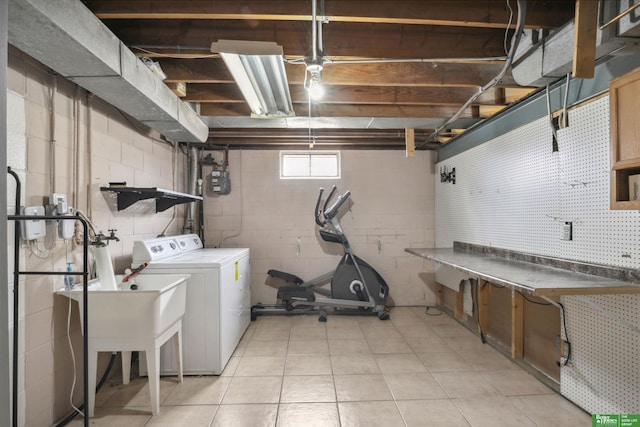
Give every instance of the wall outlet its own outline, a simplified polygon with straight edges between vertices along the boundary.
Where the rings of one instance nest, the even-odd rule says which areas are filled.
[[[34,240],[40,237],[44,237],[46,234],[46,224],[45,220],[23,220],[21,223],[21,234],[23,240]],[[43,206],[35,206],[31,207],[22,207],[22,215],[45,216],[45,210]]]
[[[563,225],[563,229],[562,240],[571,241],[573,236],[572,235],[572,222],[565,222]]]

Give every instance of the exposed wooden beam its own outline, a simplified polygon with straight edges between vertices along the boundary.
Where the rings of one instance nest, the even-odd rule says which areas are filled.
[[[323,39],[327,55],[341,57],[384,58],[467,58],[504,56],[504,31],[500,29],[432,26],[411,26],[391,24],[381,25],[362,23],[350,23],[334,22],[324,26]],[[149,20],[142,25],[136,20],[105,21],[111,30],[128,45],[159,46],[180,46],[184,49],[195,47],[206,49],[215,41],[222,39],[275,42],[283,47],[285,55],[300,56],[310,55],[311,47],[309,23],[299,22],[263,21],[251,28],[249,20],[239,26],[237,21],[204,21],[172,20]]]
[[[170,82],[166,84],[177,96],[181,97],[185,97],[186,95],[186,84],[183,82]]]
[[[576,0],[575,14],[574,41],[572,76],[575,78],[584,78],[588,79],[593,78],[595,69],[596,42],[598,19],[598,2],[593,0]]]
[[[221,141],[211,138],[207,142],[214,145],[221,144],[231,148],[256,149],[262,149],[266,148],[273,149],[283,149],[308,148],[310,144],[310,140],[304,138],[300,138],[293,140],[289,139],[271,138],[266,138],[259,140],[249,140],[242,138],[232,138]],[[352,150],[363,149],[392,149],[399,150],[404,149],[404,143],[400,141],[380,139],[373,139],[361,141],[353,141],[347,140],[335,139],[331,140],[314,141],[313,146],[317,149],[325,148],[336,149],[348,149]]]
[[[325,14],[330,22],[372,22],[392,24],[437,25],[460,26],[486,28],[505,28],[509,18],[509,13],[503,0],[434,0],[423,2],[407,0],[359,1],[325,0]],[[255,22],[267,20],[298,21],[311,21],[311,3],[295,0],[280,1],[232,0],[174,2],[162,1],[135,1],[92,0],[84,2],[100,19],[174,19],[243,20]],[[571,2],[556,0],[552,2],[529,0],[527,10],[527,28],[550,28],[559,26],[571,18],[572,14]]]
[[[480,86],[484,85],[497,75],[502,66],[498,64],[456,64],[408,63],[353,63],[349,64],[326,64],[322,74],[322,79],[326,84],[333,85],[402,86],[418,87],[441,86]],[[181,81],[191,83],[230,83],[234,81],[223,61],[217,58],[183,60],[166,58],[159,58],[158,60],[164,72],[168,75],[167,82]],[[304,65],[285,64],[289,85],[303,84],[304,80],[305,69]],[[498,86],[503,87],[518,87],[510,73],[507,73]]]
[[[478,113],[479,117],[483,117],[484,118],[492,116],[506,107],[506,105],[481,105],[479,106],[478,107]]]
[[[536,90],[535,88],[522,87],[524,88],[504,88],[504,94],[505,92],[504,100],[507,104],[511,103],[523,98]]]
[[[476,88],[456,87],[407,87],[375,86],[334,86],[325,84],[325,94],[322,100],[322,104],[372,104],[433,105],[462,105],[476,92]],[[245,102],[240,90],[235,83],[215,84],[192,84],[188,85],[188,90],[184,100],[194,102]],[[308,94],[302,84],[290,85],[291,97],[294,103],[302,103],[307,102]],[[489,90],[475,101],[475,105],[494,105],[494,95],[493,90]]]
[[[405,149],[406,157],[410,158],[415,157],[415,136],[414,129],[412,128],[408,128],[406,129],[405,130],[405,144],[406,148]]]
[[[337,105],[312,105],[311,115],[315,117],[389,117],[412,118],[450,118],[457,112],[458,106],[418,106],[396,105],[353,105],[339,104]],[[247,105],[243,103],[203,103],[200,107],[200,115],[205,116],[250,116],[250,111]],[[297,116],[309,116],[308,104],[303,104],[294,104],[294,110]],[[477,117],[470,109],[462,114],[459,118],[468,118]]]

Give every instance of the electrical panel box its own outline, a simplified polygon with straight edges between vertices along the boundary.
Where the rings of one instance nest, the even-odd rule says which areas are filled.
[[[46,233],[46,225],[45,220],[25,220],[21,222],[21,232],[23,240],[34,240],[41,237],[44,237]],[[35,206],[31,207],[22,207],[22,215],[45,216],[45,210],[43,206]]]
[[[222,195],[228,195],[231,191],[231,184],[230,180],[229,171],[227,170],[219,171],[221,170],[213,170],[210,177],[209,187],[211,192]]]

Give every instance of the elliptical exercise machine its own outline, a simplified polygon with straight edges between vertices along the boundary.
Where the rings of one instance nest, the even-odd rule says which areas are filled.
[[[255,320],[258,314],[301,314],[315,311],[319,312],[319,321],[326,322],[327,308],[332,308],[335,312],[355,314],[375,313],[381,321],[389,319],[389,314],[385,309],[390,288],[375,269],[354,254],[342,229],[338,215],[340,208],[350,197],[350,190],[340,195],[332,205],[328,206],[338,187],[333,186],[321,210],[320,207],[324,190],[320,188],[315,210],[315,221],[320,226],[319,233],[324,241],[341,244],[344,250],[344,254],[335,270],[305,282],[296,275],[273,269],[268,271],[269,280],[276,280],[283,284],[278,287],[277,299],[282,302],[278,304],[265,304],[259,303],[251,307],[251,319]],[[321,287],[331,279],[330,288]]]

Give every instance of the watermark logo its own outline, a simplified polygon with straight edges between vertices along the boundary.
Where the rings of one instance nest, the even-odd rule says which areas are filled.
[[[592,427],[640,427],[640,414],[593,414],[592,417]]]

